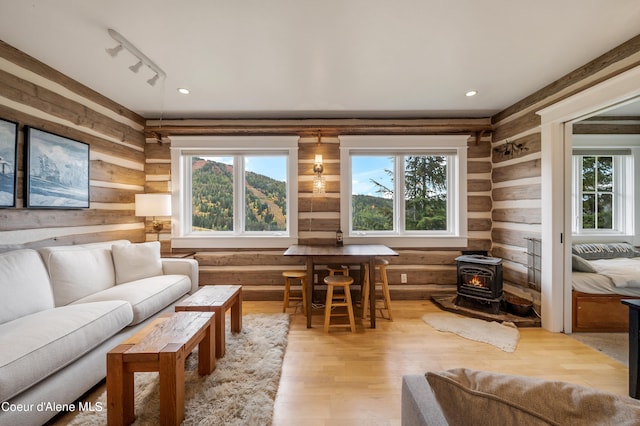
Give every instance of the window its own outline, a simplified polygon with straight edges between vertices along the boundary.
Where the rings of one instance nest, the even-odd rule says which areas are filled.
[[[177,247],[285,247],[294,242],[297,225],[297,201],[292,201],[297,191],[297,138],[259,137],[211,137],[207,138],[172,138],[172,176],[174,180],[174,203],[179,205],[172,243]]]
[[[342,193],[349,195],[341,198],[342,227],[348,229],[346,239],[353,243],[365,239],[369,242],[391,243],[395,246],[466,246],[466,160],[467,136],[352,136],[341,137]]]
[[[626,148],[608,148],[578,147],[574,144],[573,156],[572,209],[573,213],[572,227],[574,236],[584,236],[592,238],[600,236],[625,235],[633,235],[634,211],[633,179],[634,171],[634,150]]]
[[[447,188],[448,181],[447,164],[451,159],[446,155],[425,155],[385,154],[380,156],[372,155],[351,155],[352,183],[352,208],[351,212],[352,230],[356,232],[395,231],[399,233],[415,231],[447,231],[449,198]],[[393,219],[400,216],[399,212],[404,212],[401,219],[397,221]],[[405,194],[399,198],[394,194]]]
[[[580,211],[581,213],[580,228],[584,230],[610,230],[614,229],[613,225],[614,199],[614,186],[613,182],[614,170],[614,156],[595,155],[593,156],[580,156],[581,160],[580,170],[581,176],[581,197],[580,201],[581,207]]]

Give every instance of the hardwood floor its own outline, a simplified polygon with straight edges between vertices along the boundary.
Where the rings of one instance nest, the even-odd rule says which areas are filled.
[[[301,314],[292,316],[289,340],[274,412],[274,425],[396,425],[400,424],[401,375],[463,367],[566,381],[626,395],[628,391],[628,369],[616,361],[578,342],[564,334],[550,333],[538,328],[520,328],[521,339],[515,353],[507,353],[487,344],[474,342],[449,333],[439,332],[424,323],[420,318],[426,313],[440,310],[429,301],[393,301],[395,321],[378,320],[375,331],[360,323],[355,334],[348,332],[335,332],[329,335],[322,332],[320,314],[313,317],[314,328],[308,330]]]
[[[489,345],[468,340],[452,334],[436,331],[421,320],[422,314],[441,311],[429,301],[393,301],[394,321],[379,319],[375,330],[357,318],[357,332],[333,331],[328,335],[322,331],[322,312],[314,311],[313,328],[308,329],[300,308],[292,315],[290,331],[274,413],[274,426],[301,425],[309,426],[374,425],[400,425],[401,376],[405,374],[422,374],[429,370],[441,370],[462,367],[572,382],[623,395],[628,395],[628,368],[618,362],[563,334],[547,332],[539,328],[520,328],[521,338],[515,353],[507,353]],[[260,302],[244,301],[242,313],[263,312],[281,312],[282,302]],[[56,426],[66,424],[70,417],[63,417],[55,421]]]

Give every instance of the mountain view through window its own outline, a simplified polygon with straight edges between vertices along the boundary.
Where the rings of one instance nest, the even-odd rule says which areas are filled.
[[[242,190],[243,206],[234,206],[234,156],[224,156],[222,157],[192,157],[192,230],[198,232],[232,232],[239,221],[234,221],[235,212],[244,210],[244,232],[268,232],[285,231],[287,227],[287,198],[286,183],[283,173],[286,168],[286,158],[282,156],[267,157],[263,156],[242,156],[244,172]]]

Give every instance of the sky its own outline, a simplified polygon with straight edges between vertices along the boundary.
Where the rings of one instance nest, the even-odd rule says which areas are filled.
[[[352,158],[352,194],[379,196],[383,195],[376,192],[377,186],[371,182],[371,178],[390,188],[393,188],[390,176],[385,173],[385,169],[393,170],[393,160],[388,156],[358,156]]]

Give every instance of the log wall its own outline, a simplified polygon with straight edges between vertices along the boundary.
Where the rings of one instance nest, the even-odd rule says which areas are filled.
[[[492,217],[493,227],[491,233],[492,255],[504,258],[504,276],[507,287],[527,293],[535,300],[539,299],[540,291],[527,282],[527,238],[541,238],[541,127],[540,118],[535,112],[604,81],[640,64],[640,35],[636,37],[590,62],[508,108],[493,117],[492,162],[492,190],[493,206]],[[634,124],[602,126],[600,122],[586,121],[575,127],[577,133],[597,133],[601,132],[622,133],[636,132]],[[519,150],[513,150],[508,154],[504,154],[507,141],[523,147]]]
[[[460,256],[463,250],[489,250],[491,246],[491,138],[488,134],[481,137],[474,135],[468,139],[468,218],[469,240],[468,246],[454,249],[396,249],[401,255],[390,259],[390,265],[387,270],[393,298],[428,298],[432,295],[444,292],[455,292],[456,278],[455,257]],[[322,136],[319,146],[317,136],[303,136],[299,139],[298,166],[298,243],[303,244],[334,244],[336,231],[340,225],[340,136]],[[283,284],[282,272],[289,269],[305,269],[303,258],[285,258],[282,254],[284,250],[241,250],[209,250],[181,248],[180,252],[194,252],[200,266],[200,281],[201,285],[228,284],[243,284],[247,299],[281,299]],[[149,138],[147,145],[147,163],[153,161],[155,173],[147,172],[147,180],[153,181],[154,189],[161,189],[170,185],[170,168],[157,166],[169,161],[170,142],[159,143],[153,138]],[[323,155],[324,175],[326,182],[326,193],[314,195],[312,188],[314,157],[318,153]],[[325,273],[321,265],[317,280],[321,283]],[[401,283],[401,274],[407,274],[407,283]],[[353,277],[358,279],[357,266]],[[234,133],[245,133],[237,128]],[[237,124],[241,128],[243,123],[241,119]],[[171,140],[169,135],[162,140]]]
[[[0,40],[0,117],[19,123],[17,174],[17,194],[16,207],[0,209],[0,246],[19,247],[37,247],[51,245],[74,244],[115,239],[127,239],[137,242],[145,240],[145,220],[134,216],[134,194],[145,191],[145,154],[144,121],[141,117],[6,44]],[[90,147],[90,209],[24,209],[24,129],[26,125],[88,143]]]

